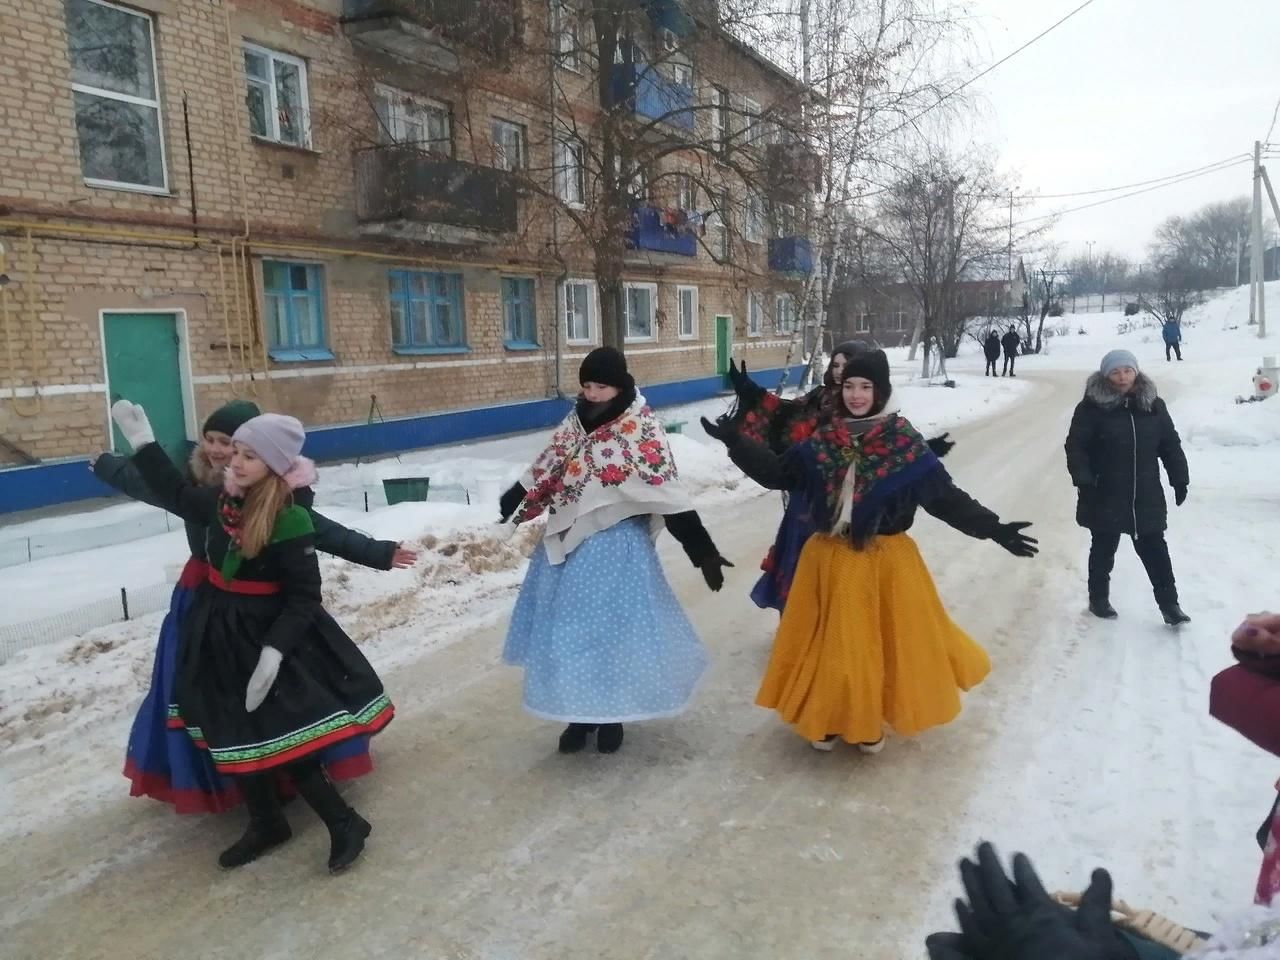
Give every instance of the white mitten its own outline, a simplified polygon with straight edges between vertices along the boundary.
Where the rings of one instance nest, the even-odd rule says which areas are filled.
[[[270,646],[263,646],[258,662],[248,682],[245,704],[247,713],[252,713],[262,704],[275,681],[284,655],[277,649]]]
[[[155,442],[154,434],[144,409],[139,405],[123,399],[116,402],[111,409],[112,415],[122,434],[135,452],[148,444]]]

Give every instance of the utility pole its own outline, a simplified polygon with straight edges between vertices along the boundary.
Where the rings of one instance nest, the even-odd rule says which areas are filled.
[[[1242,245],[1243,241],[1241,232],[1237,230],[1237,239],[1235,265],[1235,287],[1239,287],[1240,283],[1241,263],[1243,252]]]
[[[1253,227],[1251,269],[1251,304],[1256,302],[1256,310],[1251,311],[1251,322],[1255,317],[1259,328],[1259,337],[1264,338],[1266,334],[1263,234],[1262,197],[1262,188],[1261,141],[1255,141],[1254,156],[1253,211]]]
[[[1007,267],[1006,308],[1006,314],[1009,315],[1012,308],[1013,272],[1012,263],[1014,194],[1011,190],[1009,200]]]

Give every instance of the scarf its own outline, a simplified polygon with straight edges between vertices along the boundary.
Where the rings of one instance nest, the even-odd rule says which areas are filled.
[[[529,491],[514,518],[517,525],[546,514],[547,524],[544,543],[551,564],[563,564],[569,553],[590,536],[632,517],[650,515],[653,536],[662,530],[664,516],[685,512],[693,508],[681,482],[665,431],[640,394],[620,417],[587,432],[575,410],[565,419],[519,483]]]
[[[881,511],[890,498],[906,489],[940,467],[940,462],[928,447],[922,435],[900,414],[882,416],[859,436],[857,432],[866,421],[834,421],[819,428],[808,443],[834,527],[847,522],[854,544],[864,544],[875,535]]]

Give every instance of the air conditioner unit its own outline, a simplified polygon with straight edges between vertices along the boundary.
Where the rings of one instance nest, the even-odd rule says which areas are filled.
[[[673,31],[663,28],[660,32],[660,38],[663,49],[667,51],[674,51],[678,49],[679,45],[679,38]]]

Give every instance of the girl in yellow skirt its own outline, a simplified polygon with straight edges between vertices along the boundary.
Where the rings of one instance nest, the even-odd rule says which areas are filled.
[[[846,367],[837,417],[781,457],[725,428],[702,421],[707,432],[725,442],[737,466],[765,488],[801,492],[808,496],[820,531],[804,547],[756,703],[771,708],[818,749],[830,750],[839,737],[871,753],[881,749],[885,725],[904,737],[950,722],[961,711],[959,694],[983,680],[991,667],[985,651],[948,617],[915,542],[906,533],[919,507],[968,536],[994,541],[1018,557],[1034,556],[1037,542],[1023,533],[1030,523],[1005,523],[958,488],[921,436],[903,416],[884,412],[891,393],[888,360],[881,350],[853,357]]]

